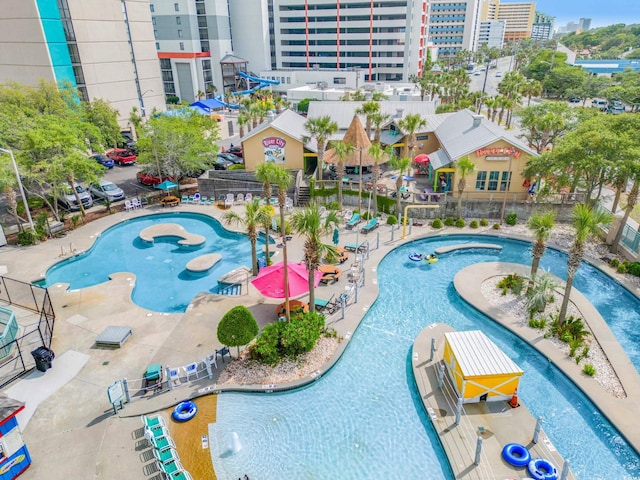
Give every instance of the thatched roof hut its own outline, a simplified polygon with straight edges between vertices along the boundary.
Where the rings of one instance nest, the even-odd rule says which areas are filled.
[[[369,152],[371,142],[367,136],[366,132],[358,116],[354,116],[352,121],[347,130],[342,140],[343,143],[354,146],[354,152],[343,160],[345,166],[370,166],[375,163],[375,159]],[[335,149],[331,148],[326,151],[323,158],[324,162],[330,164],[334,164],[338,163],[338,157],[335,153]],[[384,153],[378,162],[380,164],[385,163],[389,161],[389,155]]]

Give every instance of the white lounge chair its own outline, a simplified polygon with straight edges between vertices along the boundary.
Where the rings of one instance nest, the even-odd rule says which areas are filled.
[[[132,209],[135,209],[142,208],[142,205],[140,201],[137,197],[133,197],[131,200]]]
[[[168,367],[168,375],[169,381],[173,383],[174,385],[178,385],[181,383],[180,378],[180,369],[178,368],[174,368]]]
[[[234,204],[234,195],[230,193],[228,194],[227,194],[225,198],[224,207],[227,208],[232,207]]]
[[[236,204],[243,204],[245,200],[244,199],[244,194],[240,193],[236,195]]]
[[[133,210],[134,208],[132,204],[131,200],[125,200],[124,205],[125,211],[128,211],[126,212]]]
[[[250,202],[253,200],[253,196],[252,193],[247,193],[245,196],[245,202],[249,203]]]
[[[196,380],[198,375],[197,368],[197,364],[198,363],[194,362],[192,363],[187,365],[183,367],[187,378],[187,381],[190,381],[191,377],[191,376],[195,376]]]

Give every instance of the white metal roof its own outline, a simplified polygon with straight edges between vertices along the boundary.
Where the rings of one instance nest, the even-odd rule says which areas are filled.
[[[465,378],[469,377],[486,376],[502,374],[522,374],[523,370],[482,332],[478,330],[473,331],[451,332],[445,333],[445,337],[448,342]]]

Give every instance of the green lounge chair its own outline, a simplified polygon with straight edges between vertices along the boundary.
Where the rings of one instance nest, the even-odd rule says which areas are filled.
[[[175,459],[167,462],[166,464],[161,461],[157,461],[156,463],[160,471],[164,473],[167,478],[172,478],[171,476],[175,473],[180,471],[184,471],[184,467],[180,463],[179,459]]]
[[[149,438],[159,439],[162,437],[170,437],[169,431],[167,427],[161,426],[163,427],[156,427],[152,429],[145,427],[145,437],[153,444]]]
[[[349,243],[344,246],[345,250],[352,252],[355,252],[360,253],[366,251],[366,244],[367,243],[363,242],[356,245],[355,243]]]
[[[375,229],[379,226],[379,219],[376,217],[374,217],[361,229],[361,233],[366,234]]]
[[[170,464],[175,461],[179,459],[177,452],[172,448],[168,448],[163,450],[153,449],[153,454],[158,462],[166,465]]]
[[[160,450],[164,450],[168,448],[176,449],[176,446],[173,440],[169,435],[169,431],[159,431],[157,437],[151,429],[145,428],[145,437],[154,448]],[[162,434],[166,432],[166,435]]]
[[[166,428],[166,423],[163,417],[159,415],[152,417],[147,416],[143,414],[141,417],[142,422],[145,428],[147,428],[153,431],[153,430],[162,428]]]
[[[185,470],[180,470],[175,472],[170,476],[171,480],[193,480],[193,477]]]
[[[345,225],[347,229],[352,229],[361,221],[361,217],[359,213],[354,213],[350,219]]]
[[[334,295],[333,295],[328,299],[330,300],[319,299],[321,298],[315,298],[315,306],[316,310],[322,313],[327,307],[333,299]]]

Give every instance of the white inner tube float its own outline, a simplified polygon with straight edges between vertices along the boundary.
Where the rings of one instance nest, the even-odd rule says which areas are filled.
[[[532,458],[528,464],[527,469],[531,477],[536,480],[557,480],[558,476],[556,467],[552,465],[549,461],[541,458]]]
[[[172,416],[175,420],[181,422],[185,422],[191,419],[196,415],[198,408],[196,404],[192,401],[183,401],[176,406],[173,411]]]
[[[408,255],[409,259],[416,262],[420,261],[424,258],[422,254],[421,253],[413,252]]]

